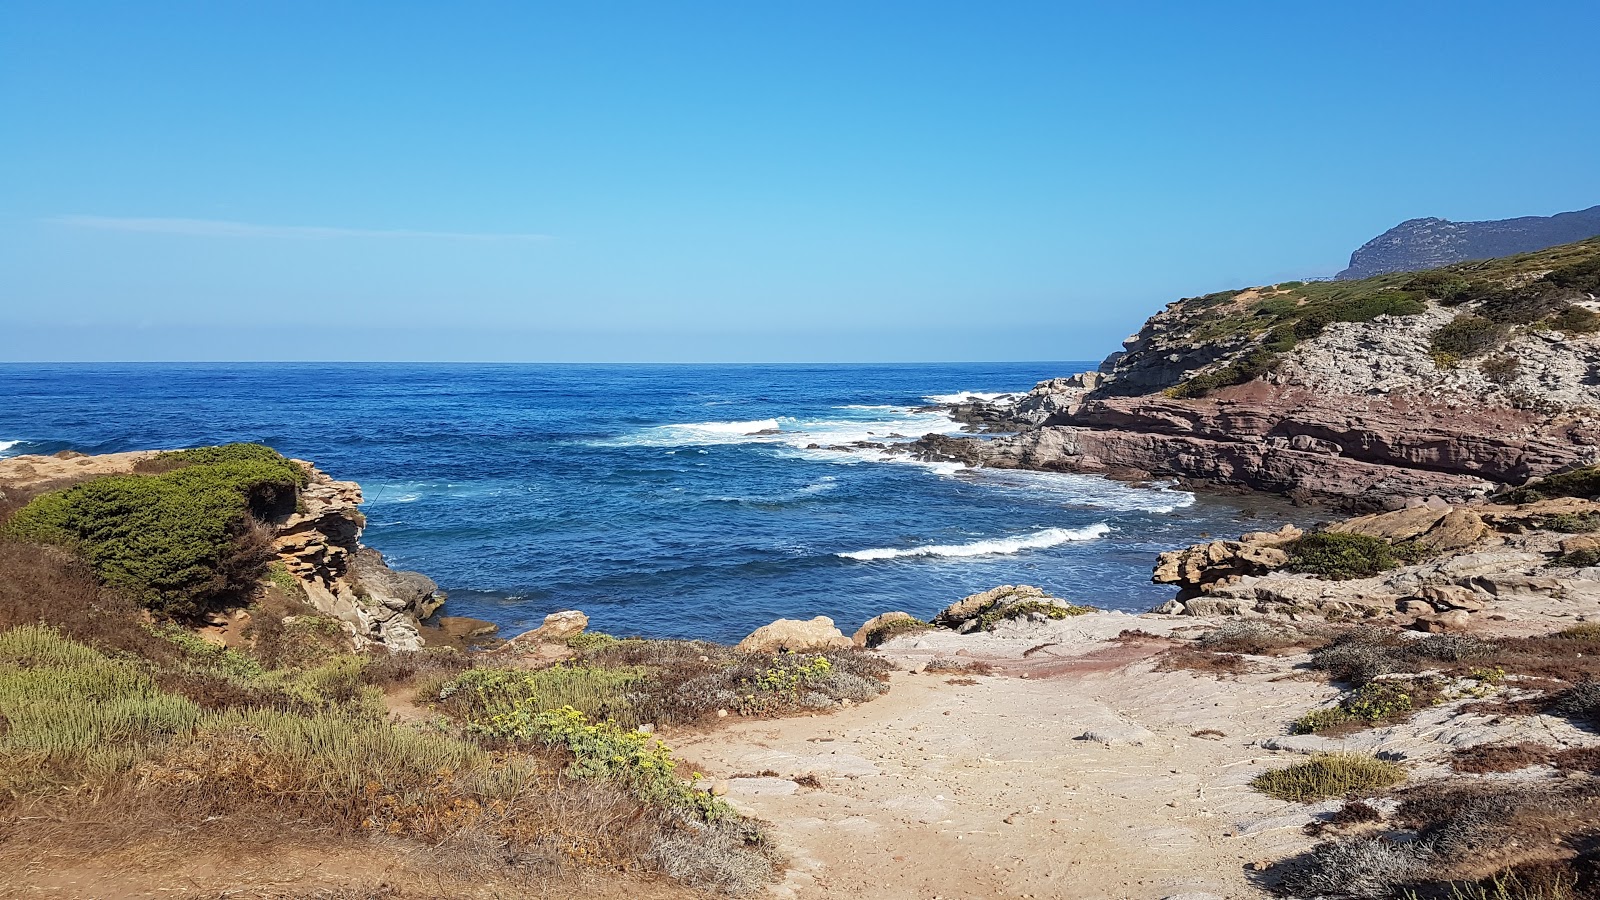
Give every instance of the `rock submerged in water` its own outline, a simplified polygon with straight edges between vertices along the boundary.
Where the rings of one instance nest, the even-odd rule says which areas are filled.
[[[810,620],[780,619],[757,629],[741,641],[735,648],[741,652],[760,653],[769,653],[823,649],[854,646],[852,640],[844,636],[831,618],[819,616]]]

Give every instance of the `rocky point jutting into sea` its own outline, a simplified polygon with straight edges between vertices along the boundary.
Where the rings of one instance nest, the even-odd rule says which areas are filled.
[[[1187,485],[1266,491],[1352,509],[1394,508],[1412,497],[1481,498],[1495,488],[1596,461],[1600,443],[1600,338],[1595,331],[1600,238],[1530,254],[1408,275],[1387,275],[1353,282],[1279,284],[1189,298],[1169,304],[1095,371],[1042,382],[1026,395],[956,405],[957,415],[1003,435],[983,438],[928,436],[912,450],[921,458],[991,466],[1097,473],[1128,479],[1175,477]]]

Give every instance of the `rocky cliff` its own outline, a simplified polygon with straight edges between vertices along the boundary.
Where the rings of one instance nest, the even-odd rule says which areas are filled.
[[[1290,283],[1181,299],[1153,317],[1095,372],[1042,382],[1026,396],[956,410],[961,417],[1003,434],[982,439],[929,436],[911,447],[922,458],[984,465],[1101,473],[1132,478],[1169,477],[1200,485],[1262,490],[1354,508],[1379,508],[1430,495],[1462,501],[1596,458],[1600,433],[1600,238],[1541,252],[1412,275],[1392,275],[1344,283]]]
[[[1336,275],[1338,279],[1357,279],[1390,273],[1423,270],[1476,259],[1485,259],[1535,251],[1600,235],[1600,205],[1586,209],[1543,217],[1533,216],[1491,221],[1455,222],[1439,218],[1422,218],[1405,221],[1368,242],[1352,253],[1348,268]]]
[[[358,510],[363,498],[358,483],[335,480],[310,464],[302,462],[310,474],[308,484],[300,490],[296,512],[270,524],[274,530],[273,547],[286,571],[296,579],[308,602],[320,612],[339,620],[357,644],[379,644],[392,650],[412,650],[423,646],[419,625],[445,602],[435,583],[420,573],[391,570],[379,552],[359,543],[366,517]]]

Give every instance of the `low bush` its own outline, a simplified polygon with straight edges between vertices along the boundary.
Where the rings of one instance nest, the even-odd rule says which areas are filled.
[[[1589,681],[1577,684],[1556,696],[1551,710],[1577,723],[1600,728],[1600,682]]]
[[[1287,650],[1325,645],[1329,639],[1326,629],[1314,628],[1289,623],[1254,620],[1243,620],[1236,622],[1227,622],[1200,637],[1195,643],[1198,647],[1212,652],[1253,655],[1271,655]]]
[[[1488,380],[1497,384],[1507,384],[1516,380],[1521,371],[1521,362],[1518,357],[1507,354],[1501,354],[1487,358],[1480,364],[1479,369]]]
[[[1007,604],[998,602],[980,613],[978,619],[980,630],[990,631],[1000,622],[1036,617],[1051,620],[1059,620],[1089,613],[1095,610],[1091,607],[1056,603],[1045,600],[1024,600]]]
[[[1397,764],[1361,754],[1341,753],[1318,753],[1305,761],[1258,775],[1251,783],[1252,788],[1273,797],[1291,802],[1306,803],[1363,792],[1368,792],[1390,787],[1404,780],[1406,771]]]
[[[1505,326],[1482,316],[1464,313],[1434,332],[1430,339],[1430,346],[1435,353],[1458,359],[1480,355],[1489,352],[1502,344],[1509,332]]]
[[[646,678],[646,669],[634,666],[608,668],[568,664],[537,670],[507,669],[484,667],[469,669],[441,688],[438,698],[443,708],[464,721],[482,722],[517,709],[535,713],[573,707],[584,715],[602,721],[612,721],[629,728],[640,724],[629,696],[630,690]]]
[[[1332,580],[1345,580],[1369,577],[1399,566],[1401,562],[1390,545],[1383,540],[1363,535],[1326,532],[1317,532],[1304,536],[1283,547],[1289,556],[1288,571],[1313,575]]]
[[[1336,706],[1307,713],[1290,727],[1293,734],[1320,733],[1349,726],[1366,727],[1402,720],[1416,710],[1433,705],[1443,698],[1443,685],[1437,678],[1415,678],[1371,680],[1345,695]]]
[[[1264,347],[1257,347],[1236,361],[1189,379],[1169,391],[1170,395],[1179,399],[1199,398],[1224,387],[1246,383],[1262,376],[1275,369],[1279,361],[1278,353]]]
[[[1403,673],[1413,674],[1425,669],[1476,661],[1489,662],[1498,660],[1502,651],[1501,644],[1460,635],[1433,635],[1413,639],[1391,630],[1372,628],[1356,628],[1346,632],[1312,653],[1310,668],[1327,672],[1333,681],[1362,686],[1384,675]]]
[[[1552,565],[1560,567],[1577,568],[1586,568],[1600,565],[1600,549],[1580,549],[1559,556],[1552,561]]]
[[[935,628],[932,624],[923,620],[913,618],[890,620],[874,627],[864,637],[866,649],[875,649],[894,637],[903,634],[920,632]]]
[[[61,545],[79,553],[102,580],[159,613],[180,618],[197,617],[221,605],[244,602],[254,591],[272,557],[268,535],[257,521],[290,509],[305,473],[298,465],[259,445],[232,445],[168,454],[179,467],[157,474],[103,477],[35,498],[15,514],[5,527],[10,534],[27,540]]]
[[[1501,494],[1495,498],[1498,502],[1512,504],[1532,503],[1540,500],[1570,497],[1593,499],[1600,496],[1600,466],[1589,466],[1551,475]]]
[[[1573,305],[1569,305],[1549,318],[1550,326],[1569,335],[1590,334],[1600,332],[1600,315],[1586,308]]]

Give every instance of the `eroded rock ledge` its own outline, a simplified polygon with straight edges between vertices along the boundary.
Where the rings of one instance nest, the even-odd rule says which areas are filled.
[[[284,568],[298,581],[309,603],[321,613],[341,620],[356,641],[380,644],[395,651],[421,648],[420,623],[440,608],[445,598],[433,581],[420,573],[389,569],[380,552],[359,543],[367,519],[358,509],[363,499],[359,484],[349,481],[337,481],[308,462],[296,460],[310,472],[308,485],[300,491],[297,510],[281,521],[270,523],[275,531],[273,545]]]

